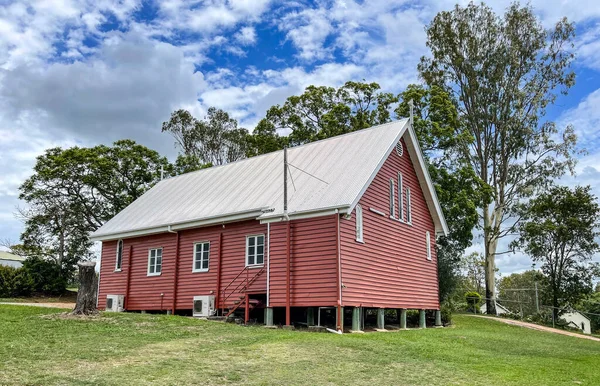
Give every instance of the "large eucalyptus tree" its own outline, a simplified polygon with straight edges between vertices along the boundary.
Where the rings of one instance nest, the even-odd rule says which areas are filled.
[[[514,210],[519,202],[547,186],[550,181],[573,169],[576,138],[572,128],[559,129],[554,122],[544,120],[546,110],[555,100],[558,93],[565,93],[574,83],[574,74],[571,70],[574,26],[565,19],[560,20],[552,29],[545,29],[530,7],[523,7],[516,3],[510,6],[502,17],[498,15],[487,5],[471,3],[464,7],[456,6],[453,10],[439,13],[427,27],[427,43],[432,55],[422,58],[419,67],[420,74],[429,86],[440,86],[456,100],[461,124],[456,128],[461,140],[455,145],[458,152],[473,168],[479,177],[491,190],[491,199],[484,201],[479,209],[483,226],[486,267],[486,294],[488,312],[495,313],[495,260],[499,239],[512,232],[519,219]]]

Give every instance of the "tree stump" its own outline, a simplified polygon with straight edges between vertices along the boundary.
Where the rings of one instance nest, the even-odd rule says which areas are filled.
[[[92,261],[84,261],[78,263],[79,271],[79,276],[80,286],[77,295],[76,305],[72,313],[74,315],[88,315],[97,313],[96,303],[97,295],[97,278],[95,268],[96,263]]]

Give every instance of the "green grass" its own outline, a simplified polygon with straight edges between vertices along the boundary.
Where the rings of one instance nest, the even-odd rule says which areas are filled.
[[[109,385],[116,384],[196,384],[317,385],[321,384],[364,385],[461,385],[468,384],[491,385],[600,385],[600,343],[506,325],[496,321],[458,315],[452,328],[344,335],[266,329],[261,327],[247,327],[175,316],[140,314],[104,314],[94,319],[66,319],[59,316],[61,310],[7,305],[0,308],[0,384],[45,384]]]
[[[77,297],[77,290],[68,289],[63,295],[49,296],[41,296],[43,295],[25,297],[9,298],[4,298],[0,297],[0,302],[17,303],[62,303],[75,302]]]

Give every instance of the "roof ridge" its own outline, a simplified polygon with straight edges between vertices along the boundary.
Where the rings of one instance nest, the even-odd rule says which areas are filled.
[[[393,124],[408,120],[408,118],[404,118],[397,120],[358,130],[315,141],[292,147],[288,148],[288,150],[296,149],[313,145],[340,138],[355,134],[362,133],[376,129]],[[192,174],[223,167],[239,163],[246,161],[257,159],[265,156],[272,155],[276,153],[283,152],[283,150],[277,150],[275,151],[258,155],[238,160],[224,164],[212,166],[210,167],[197,170],[179,175],[167,178],[159,182],[170,180]]]

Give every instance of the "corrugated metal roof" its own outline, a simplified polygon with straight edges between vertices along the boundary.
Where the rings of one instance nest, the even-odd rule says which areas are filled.
[[[164,227],[193,223],[199,224],[219,223],[228,216],[232,219],[239,219],[245,216],[264,219],[283,215],[283,150],[170,178],[160,182],[105,224],[92,235],[92,239],[105,240],[131,232],[146,233],[165,231]],[[288,161],[290,165],[290,177],[288,181],[288,212],[290,216],[300,213],[353,206],[389,152],[405,131],[408,123],[406,119],[288,149]],[[269,210],[261,215],[260,210]]]
[[[18,261],[20,262],[25,261],[25,258],[5,251],[0,251],[0,260],[7,260],[14,261]]]

